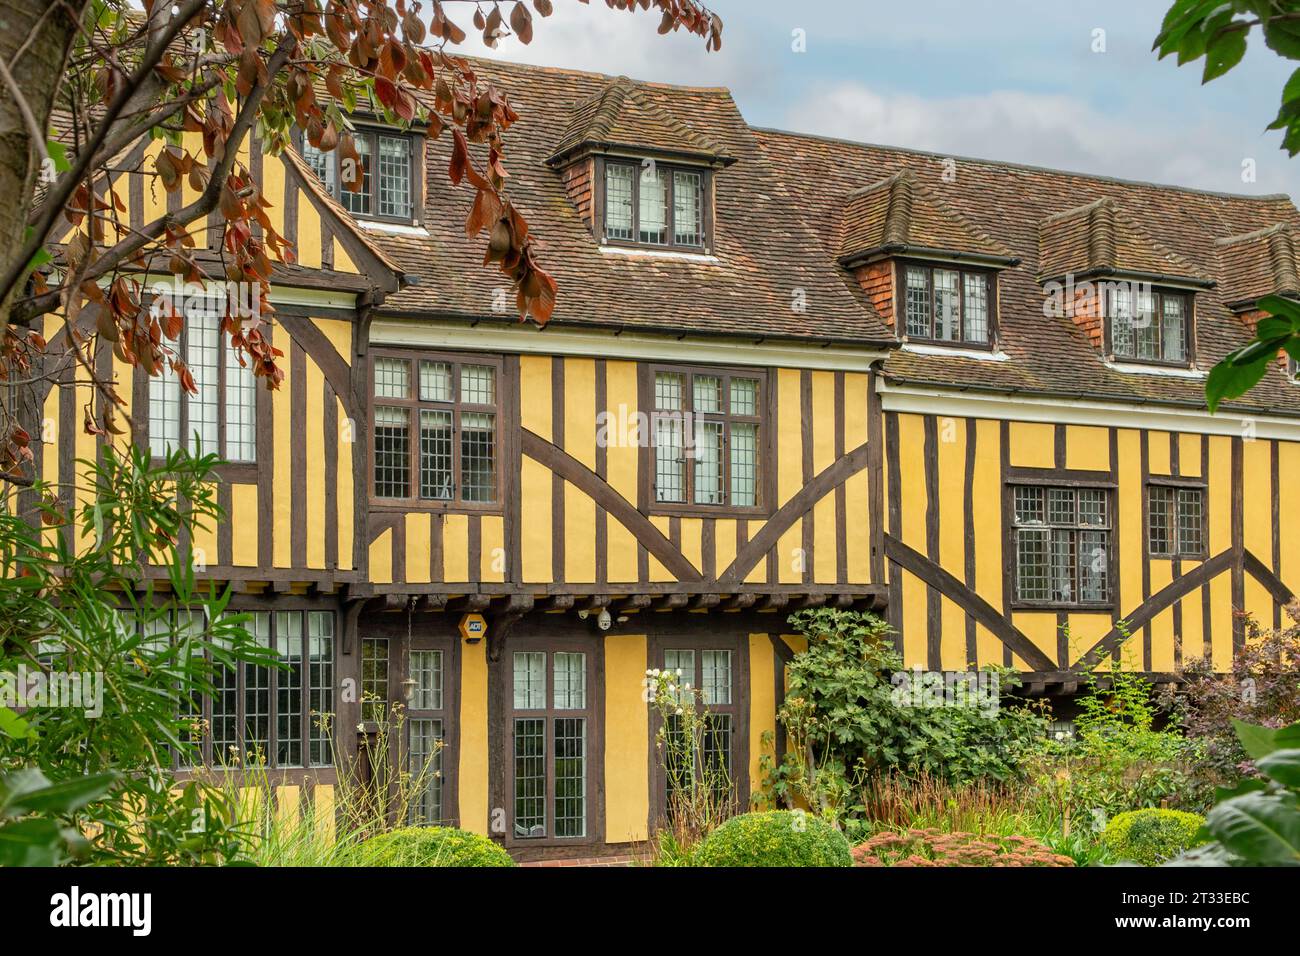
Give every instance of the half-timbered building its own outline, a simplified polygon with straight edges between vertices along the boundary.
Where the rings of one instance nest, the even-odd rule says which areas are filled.
[[[187,541],[208,578],[228,584],[290,670],[233,675],[232,694],[206,705],[214,733],[208,750],[259,747],[289,800],[330,791],[336,759],[312,731],[311,710],[334,711],[340,746],[352,751],[394,702],[407,709],[401,760],[439,762],[426,816],[492,835],[520,858],[626,855],[663,817],[664,793],[643,686],[647,668],[683,667],[725,721],[720,745],[744,802],[758,791],[760,758],[783,692],[783,665],[802,646],[785,619],[796,608],[827,605],[887,615],[907,665],[952,672],[991,663],[1019,668],[1030,692],[1068,700],[1084,663],[1129,667],[1166,680],[1194,657],[1225,669],[1246,636],[1244,613],[1272,626],[1300,582],[1300,547],[1283,533],[1283,516],[1300,511],[1300,385],[1281,362],[1249,396],[1209,416],[1202,397],[1207,368],[1250,337],[1259,297],[1299,293],[1296,208],[1286,196],[1230,196],[750,128],[726,90],[667,86],[579,72],[482,63],[510,91],[522,120],[510,131],[510,193],[539,237],[561,294],[546,328],[517,322],[511,293],[463,230],[472,196],[446,182],[447,143],[356,116],[366,176],[362,191],[341,190],[337,158],[310,149],[253,157],[276,229],[297,247],[296,264],[276,267],[273,342],[286,353],[280,389],[257,388],[211,327],[189,322],[178,347],[197,371],[198,396],[99,355],[132,398],[137,442],[161,451],[196,434],[224,457],[218,493],[228,519]],[[37,467],[55,481],[97,449],[78,421],[90,389],[61,388],[42,399],[47,428]],[[144,149],[121,164],[133,222],[193,197],[162,193]]]

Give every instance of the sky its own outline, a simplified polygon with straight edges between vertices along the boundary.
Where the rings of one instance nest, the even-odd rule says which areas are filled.
[[[708,54],[699,36],[657,34],[658,14],[609,10],[603,1],[554,0],[554,16],[535,20],[535,38],[527,48],[510,36],[489,52],[472,36],[461,50],[502,59],[603,72],[684,85],[729,87],[749,124],[882,144],[1235,193],[1300,193],[1300,162],[1279,149],[1282,133],[1265,131],[1277,112],[1282,87],[1297,64],[1278,58],[1255,32],[1245,60],[1229,74],[1203,86],[1200,81],[1202,60],[1179,68],[1172,57],[1159,61],[1150,48],[1170,0],[915,0],[903,4],[873,0],[705,0],[725,22],[723,50]]]

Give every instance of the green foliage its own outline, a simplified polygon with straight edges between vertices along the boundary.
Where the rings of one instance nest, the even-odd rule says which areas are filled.
[[[516,865],[507,852],[487,837],[450,827],[406,827],[382,833],[361,843],[350,857],[350,862],[357,866],[400,867],[510,867]]]
[[[735,790],[726,764],[716,757],[720,729],[717,716],[710,711],[699,688],[690,687],[691,674],[654,668],[646,671],[645,691],[656,718],[655,750],[667,784],[666,819],[661,821],[660,832],[670,831],[671,839],[660,839],[655,847],[673,859],[689,855],[693,846],[718,825],[737,811]]]
[[[846,867],[851,865],[850,844],[844,835],[820,818],[801,811],[767,811],[740,815],[732,818],[711,832],[697,847],[692,858],[692,865],[710,867]]]
[[[1199,808],[1202,804],[1192,773],[1201,752],[1200,745],[1173,731],[1155,729],[1158,713],[1151,684],[1139,674],[1117,667],[1102,675],[1095,668],[1084,672],[1083,691],[1077,699],[1076,735],[1071,739],[1048,741],[1031,763],[1039,815],[1053,817],[1064,837],[1080,826],[1100,831],[1110,817],[1135,808],[1158,807],[1172,801]]]
[[[38,769],[26,769],[0,777],[0,866],[55,866],[87,854],[88,841],[66,821],[71,814],[105,795],[116,778],[111,774],[101,774],[52,783]]]
[[[875,616],[824,608],[797,612],[789,620],[808,640],[808,647],[788,667],[788,692],[778,715],[790,743],[779,766],[769,755],[763,759],[765,797],[772,806],[805,804],[839,824],[849,826],[863,811],[855,796],[870,777],[889,774],[924,775],[960,782],[981,781],[1006,782],[1019,778],[1022,759],[1037,747],[1046,726],[1042,716],[1026,706],[1008,705],[999,695],[1019,684],[1011,670],[985,667],[979,676],[996,689],[989,697],[931,706],[921,705],[901,689],[900,678],[914,679],[890,641],[888,625]]]
[[[1276,728],[1300,722],[1300,696],[1295,692],[1300,683],[1300,627],[1293,623],[1279,629],[1261,627],[1251,617],[1246,620],[1246,641],[1234,654],[1230,672],[1216,671],[1212,662],[1201,657],[1184,666],[1182,683],[1168,695],[1166,705],[1185,734],[1201,743],[1203,756],[1198,761],[1196,776],[1206,787],[1230,786],[1243,776],[1258,776],[1252,761],[1252,753],[1266,754],[1282,747]],[[1293,617],[1300,616],[1300,606],[1292,605],[1286,611]],[[1299,733],[1288,746],[1300,746]]]
[[[1220,790],[1218,801],[1206,816],[1204,833],[1213,840],[1203,851],[1194,851],[1174,862],[1187,865],[1233,865],[1300,866],[1300,723],[1279,730],[1237,723],[1237,731],[1262,778],[1243,780],[1236,788]]]
[[[240,858],[241,837],[228,799],[213,785],[193,780],[177,790],[170,768],[175,757],[193,762],[199,729],[185,713],[190,702],[212,691],[213,667],[245,660],[275,667],[271,652],[258,647],[242,625],[248,617],[226,614],[229,595],[196,584],[192,562],[176,543],[219,519],[212,474],[216,457],[195,458],[179,451],[156,465],[146,449],[121,452],[106,445],[101,462],[79,462],[80,508],[68,515],[50,488],[38,483],[33,513],[0,512],[0,677],[16,687],[18,674],[79,675],[92,707],[56,706],[57,701],[31,701],[21,716],[0,703],[0,775],[36,771],[57,782],[113,775],[106,793],[90,803],[65,811],[31,808],[14,821],[31,832],[52,827],[82,835],[79,860],[96,865],[177,865],[223,863]],[[165,574],[160,587],[144,574],[146,566]],[[131,621],[143,621],[149,640]]]
[[[1239,0],[1231,5],[1218,0],[1178,0],[1169,8],[1154,46],[1161,58],[1175,54],[1179,65],[1204,58],[1203,83],[1229,72],[1244,57],[1250,33],[1258,26],[1269,49],[1285,59],[1300,60],[1300,0]],[[1261,298],[1257,306],[1268,315],[1259,321],[1254,339],[1215,365],[1205,382],[1206,400],[1212,413],[1223,400],[1241,397],[1259,382],[1280,351],[1300,359],[1300,308],[1293,301],[1277,296]],[[1296,69],[1283,87],[1278,115],[1268,128],[1283,131],[1282,147],[1293,157],[1300,151],[1300,68]]]
[[[1244,346],[1230,353],[1212,369],[1207,378],[1205,388],[1207,404],[1211,412],[1215,412],[1222,401],[1239,397],[1259,383],[1280,352],[1284,352],[1292,358],[1300,361],[1300,304],[1290,299],[1271,295],[1260,299],[1256,306],[1267,314],[1256,324],[1256,337]]]
[[[1114,817],[1104,829],[1101,839],[1108,852],[1117,860],[1129,861],[1148,866],[1158,865],[1203,842],[1198,835],[1204,823],[1204,818],[1196,814],[1172,810],[1147,808],[1122,813]]]
[[[1249,35],[1258,26],[1268,48],[1286,59],[1300,60],[1300,3],[1295,0],[1238,0],[1232,4],[1218,0],[1176,0],[1167,12],[1153,46],[1161,58],[1175,54],[1179,66],[1204,58],[1202,82],[1207,83],[1228,72],[1242,60],[1247,49]],[[1284,130],[1282,147],[1293,157],[1300,149],[1300,72],[1298,68],[1284,86],[1278,115],[1269,128]]]

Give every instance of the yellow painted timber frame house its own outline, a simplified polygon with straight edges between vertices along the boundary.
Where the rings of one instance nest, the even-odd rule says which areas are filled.
[[[298,248],[296,265],[276,267],[274,333],[288,374],[278,392],[254,388],[194,322],[178,347],[206,370],[197,398],[98,357],[131,392],[139,441],[160,449],[199,430],[228,458],[217,492],[229,518],[188,542],[209,578],[229,585],[291,670],[232,675],[229,696],[205,705],[214,731],[208,750],[263,748],[288,800],[329,800],[334,760],[309,728],[309,709],[336,711],[340,745],[352,753],[392,703],[407,708],[400,759],[439,766],[422,814],[495,837],[520,859],[627,855],[662,820],[665,790],[643,687],[647,668],[684,667],[728,728],[719,743],[744,803],[759,791],[759,760],[783,693],[783,666],[802,646],[785,619],[793,609],[827,605],[886,614],[908,666],[948,671],[999,663],[1025,671],[1026,691],[1068,702],[1084,663],[1129,667],[1169,681],[1194,657],[1226,669],[1247,635],[1244,614],[1272,627],[1300,584],[1300,549],[1281,521],[1300,512],[1300,387],[1281,363],[1248,397],[1210,417],[1202,397],[1206,369],[1249,337],[1260,296],[1300,293],[1295,239],[1300,217],[1289,198],[1228,196],[750,128],[725,90],[657,85],[592,74],[482,62],[478,69],[510,90],[522,119],[510,133],[511,193],[539,236],[561,290],[556,316],[545,329],[515,321],[510,294],[462,231],[471,196],[445,182],[446,143],[356,117],[370,165],[361,192],[339,191],[336,158],[310,150],[255,158],[277,229]],[[97,448],[78,425],[88,388],[30,397],[48,425],[37,468],[56,481]],[[143,150],[122,164],[131,217],[142,222],[167,204]]]

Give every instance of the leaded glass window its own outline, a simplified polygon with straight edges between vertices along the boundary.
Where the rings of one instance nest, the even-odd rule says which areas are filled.
[[[1087,605],[1104,604],[1110,601],[1110,491],[1104,488],[1050,487],[1017,484],[1012,487],[1012,529],[1015,551],[1016,593],[1018,601],[1056,605]]]

